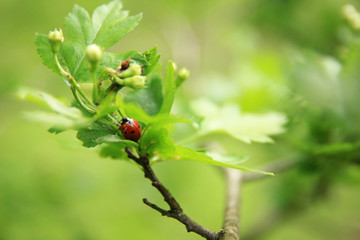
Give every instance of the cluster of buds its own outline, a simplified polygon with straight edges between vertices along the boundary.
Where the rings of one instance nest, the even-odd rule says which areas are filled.
[[[353,29],[358,30],[360,30],[360,14],[353,5],[349,4],[347,4],[343,6],[342,11],[344,16],[347,20]]]
[[[135,90],[137,90],[145,87],[146,79],[146,77],[141,75],[143,71],[142,66],[139,64],[129,59],[123,62],[122,62],[120,66],[116,69],[115,74],[118,78],[114,79],[117,84],[129,87]]]
[[[50,31],[48,35],[48,37],[52,51],[54,54],[58,52],[62,43],[64,42],[64,39],[62,30],[60,28],[59,30],[55,29],[54,31]]]

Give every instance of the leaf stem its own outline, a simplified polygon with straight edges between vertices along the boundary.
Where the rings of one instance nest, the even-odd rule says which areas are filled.
[[[93,101],[95,105],[99,104],[99,86],[98,81],[96,77],[96,69],[91,69],[91,74],[93,85]]]
[[[90,113],[96,113],[96,111],[90,108],[83,102],[79,96],[77,90],[76,92],[75,88],[71,87],[72,92],[74,97],[81,107],[83,108]]]
[[[74,97],[81,107],[82,107],[87,111],[90,113],[96,113],[95,109],[95,106],[89,99],[82,90],[78,84],[73,76],[68,72],[64,70],[60,63],[58,59],[57,53],[54,54],[55,61],[60,72],[64,77],[68,79],[70,84],[71,84],[71,89],[74,96]],[[86,104],[82,101],[78,94],[79,93],[80,94],[82,98],[86,101]],[[91,107],[87,106],[88,103]]]

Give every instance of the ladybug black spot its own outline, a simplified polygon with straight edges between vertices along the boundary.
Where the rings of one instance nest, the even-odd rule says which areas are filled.
[[[135,133],[134,129],[132,132],[131,130],[131,134]]]
[[[127,134],[125,130],[124,133],[125,136]]]

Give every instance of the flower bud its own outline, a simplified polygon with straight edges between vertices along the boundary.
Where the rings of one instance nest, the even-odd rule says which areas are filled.
[[[176,81],[176,87],[179,87],[184,81],[188,79],[190,75],[190,71],[186,68],[181,68],[178,72],[178,73]]]
[[[343,14],[346,18],[350,18],[356,14],[357,14],[357,10],[356,9],[353,5],[349,4],[347,4],[343,6],[342,9]]]
[[[123,79],[122,83],[123,85],[134,89],[135,90],[137,90],[145,87],[145,85],[146,77],[144,76],[137,75],[127,78]]]
[[[57,53],[59,50],[61,44],[63,43],[64,39],[63,34],[61,29],[59,30],[55,29],[54,31],[50,31],[48,35],[48,37],[52,51],[53,53]]]
[[[359,13],[354,6],[350,4],[347,4],[343,6],[342,11],[344,16],[347,20],[353,29],[358,30],[360,30],[360,15]]]
[[[86,57],[89,62],[93,68],[94,67],[95,67],[102,57],[102,49],[98,46],[96,44],[92,44],[88,46],[86,50]]]
[[[119,73],[118,76],[122,78],[126,78],[131,77],[137,75],[141,75],[142,73],[142,69],[141,65],[140,65],[136,63],[131,63],[129,67],[125,70]]]

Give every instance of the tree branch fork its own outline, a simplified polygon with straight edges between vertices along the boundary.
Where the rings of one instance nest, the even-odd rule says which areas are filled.
[[[238,170],[227,168],[222,168],[224,174],[226,179],[227,187],[227,194],[225,211],[223,224],[223,228],[219,232],[215,232],[202,226],[186,215],[178,202],[170,192],[160,181],[151,167],[149,159],[147,155],[143,156],[136,156],[128,147],[125,150],[129,158],[131,159],[141,166],[144,172],[144,176],[152,182],[152,186],[156,188],[160,192],[170,209],[166,210],[149,201],[148,199],[144,198],[143,201],[146,205],[160,213],[163,216],[175,219],[185,225],[188,232],[193,232],[209,240],[239,240],[240,222],[240,212],[241,186],[243,182],[251,181],[261,179],[268,176],[255,173],[243,173]],[[299,163],[299,159],[285,159],[272,163],[261,168],[262,170],[276,172],[284,171],[293,167]]]
[[[219,240],[224,233],[224,229],[219,232],[215,232],[211,230],[204,227],[196,222],[187,215],[186,215],[178,202],[159,180],[150,165],[149,161],[148,156],[136,156],[128,147],[125,150],[129,158],[133,160],[142,167],[144,172],[145,178],[147,178],[151,181],[153,186],[160,192],[168,206],[169,206],[170,210],[166,210],[160,207],[155,204],[144,198],[143,201],[146,205],[157,211],[162,215],[171,218],[175,219],[184,224],[188,232],[193,232],[209,240]]]

